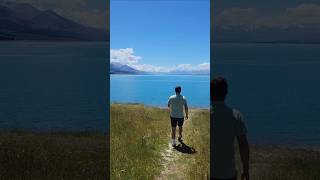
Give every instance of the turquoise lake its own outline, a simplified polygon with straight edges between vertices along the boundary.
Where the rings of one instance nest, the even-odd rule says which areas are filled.
[[[147,105],[162,107],[166,107],[168,99],[170,95],[174,94],[174,88],[179,85],[182,87],[182,93],[187,99],[188,104],[190,107],[201,108],[209,108],[210,101],[209,98],[209,81],[210,77],[205,75],[110,75],[110,102],[133,103],[141,103]]]

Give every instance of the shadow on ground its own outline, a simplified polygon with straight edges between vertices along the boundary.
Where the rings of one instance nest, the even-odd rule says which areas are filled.
[[[196,150],[194,148],[187,145],[181,140],[179,140],[180,144],[174,147],[176,150],[182,153],[189,154],[195,154],[196,152]]]

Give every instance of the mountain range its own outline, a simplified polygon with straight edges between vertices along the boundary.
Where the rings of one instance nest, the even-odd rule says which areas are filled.
[[[111,63],[110,64],[110,74],[146,74],[146,72],[140,71],[133,68],[127,65],[125,65],[118,63],[113,62]]]
[[[31,5],[27,3],[19,3],[8,2],[4,3],[0,3],[0,40],[59,40],[82,41],[104,41],[109,39],[107,35],[107,30],[90,27],[77,23],[71,20],[60,15],[52,10],[40,10]]]
[[[207,75],[211,72],[207,71],[200,71],[202,70],[194,71],[187,71],[177,70],[169,72],[157,72],[159,73],[141,71],[134,69],[136,68],[131,67],[128,65],[126,65],[114,62],[111,62],[110,65],[110,74],[141,74],[139,75],[146,74],[162,74],[179,75]]]

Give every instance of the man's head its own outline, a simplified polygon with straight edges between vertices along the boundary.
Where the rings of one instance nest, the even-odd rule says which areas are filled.
[[[181,92],[181,87],[179,86],[178,85],[175,89],[176,94],[180,94]]]
[[[224,101],[227,95],[228,91],[228,85],[226,81],[223,77],[217,77],[213,79],[210,84],[210,92],[211,100],[214,101]]]

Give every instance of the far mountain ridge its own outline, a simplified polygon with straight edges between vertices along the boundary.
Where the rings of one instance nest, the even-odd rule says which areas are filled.
[[[197,70],[191,71],[187,71],[177,70],[169,72],[152,72],[140,71],[128,65],[120,64],[122,63],[111,62],[110,65],[110,74],[131,74],[150,75],[154,74],[171,75],[209,75],[210,73],[210,71],[199,71],[201,70],[195,71]]]
[[[110,62],[110,74],[146,74],[146,72],[140,71],[133,68],[127,65],[126,65],[119,63],[112,62],[111,64]]]
[[[4,3],[0,3],[0,40],[55,40],[78,41],[106,41],[110,38],[107,35],[107,30],[90,27],[80,24],[62,16],[50,9],[46,10],[40,10],[31,5],[27,3],[19,3],[8,2]]]

